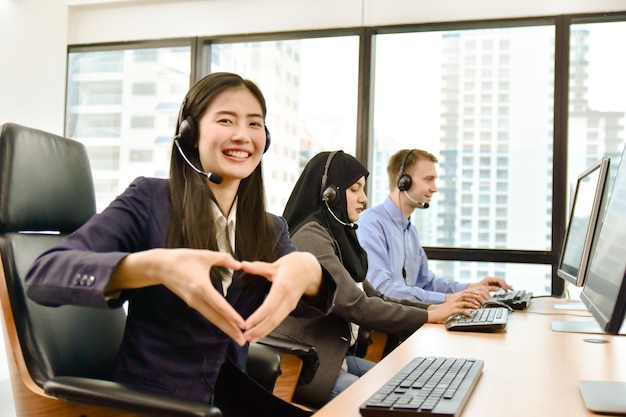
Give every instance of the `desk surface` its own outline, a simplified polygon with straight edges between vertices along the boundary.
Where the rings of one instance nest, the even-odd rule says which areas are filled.
[[[563,304],[563,299],[540,298],[532,300],[528,310],[512,312],[509,316],[506,333],[483,333],[451,332],[446,330],[444,325],[428,324],[421,328],[348,389],[313,415],[317,417],[360,417],[359,406],[414,356],[445,356],[472,357],[484,360],[484,371],[462,413],[462,417],[485,416],[515,416],[526,417],[530,415],[575,417],[580,416],[598,416],[586,409],[578,384],[580,380],[595,380],[626,381],[626,336],[617,336],[555,332],[551,330],[551,320],[593,320],[586,311],[554,309],[553,304]],[[594,343],[589,341],[602,339],[609,343]]]

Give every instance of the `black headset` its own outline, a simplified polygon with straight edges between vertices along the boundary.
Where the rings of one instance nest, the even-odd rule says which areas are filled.
[[[414,149],[410,149],[406,154],[402,162],[400,169],[400,175],[397,182],[397,186],[400,191],[406,191],[410,188],[412,184],[412,180],[411,176],[405,173],[405,166],[409,156],[413,153]]]
[[[321,180],[321,201],[328,203],[332,203],[336,200],[337,196],[337,189],[339,188],[331,184],[327,184],[328,170],[331,162],[334,156],[338,151],[333,151],[329,153],[327,158],[323,174]]]
[[[185,112],[185,108],[187,101],[187,96],[182,104],[179,112],[178,123],[178,129],[177,138],[182,139],[185,143],[189,143],[193,144],[196,140],[198,132],[197,125],[193,117],[189,116],[184,116]],[[269,148],[271,142],[271,138],[270,133],[267,127],[264,127],[266,136],[266,140],[265,147],[263,152],[265,153]]]

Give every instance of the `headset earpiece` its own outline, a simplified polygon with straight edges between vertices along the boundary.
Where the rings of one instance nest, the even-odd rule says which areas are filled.
[[[402,191],[406,191],[411,187],[412,183],[412,179],[409,175],[405,174],[404,174],[399,177],[397,185],[399,190]]]
[[[189,146],[194,144],[197,136],[197,129],[195,121],[192,117],[188,116],[179,124],[178,136],[185,145]]]
[[[271,142],[271,136],[269,131],[267,127],[265,125],[266,141],[265,147],[264,150],[264,154],[269,149]]]
[[[338,151],[333,151],[329,153],[325,166],[321,181],[321,191],[322,189],[321,198],[322,202],[325,202],[329,204],[333,203],[337,197],[337,187],[331,184],[327,184],[328,170],[333,157]]]
[[[333,203],[337,197],[337,191],[335,187],[331,185],[330,185],[323,190],[322,195],[322,201],[330,203]]]
[[[411,176],[405,173],[405,166],[409,156],[413,153],[413,149],[408,151],[403,160],[400,169],[400,175],[397,182],[397,186],[400,191],[406,191],[410,188],[412,184],[412,180]]]

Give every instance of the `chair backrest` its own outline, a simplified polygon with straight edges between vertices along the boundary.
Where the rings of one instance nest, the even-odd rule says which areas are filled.
[[[24,294],[24,277],[36,257],[59,242],[64,236],[74,231],[95,213],[95,196],[92,176],[86,149],[83,145],[76,141],[8,122],[0,127],[0,251],[8,296],[24,361],[33,380],[40,386],[53,376],[79,376],[108,379],[123,334],[126,316],[123,308],[111,310],[70,306],[50,307],[36,304]]]

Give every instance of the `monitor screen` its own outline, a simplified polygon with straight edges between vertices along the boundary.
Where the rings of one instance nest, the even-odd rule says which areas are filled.
[[[601,218],[606,196],[608,172],[611,158],[605,157],[587,169],[578,176],[572,200],[571,208],[564,241],[557,271],[557,275],[576,286],[582,287],[587,273],[587,269],[595,238],[599,218]]]
[[[626,307],[626,161],[623,154],[617,171],[593,253],[589,265],[584,287],[580,298],[605,333],[618,334],[623,321]]]

